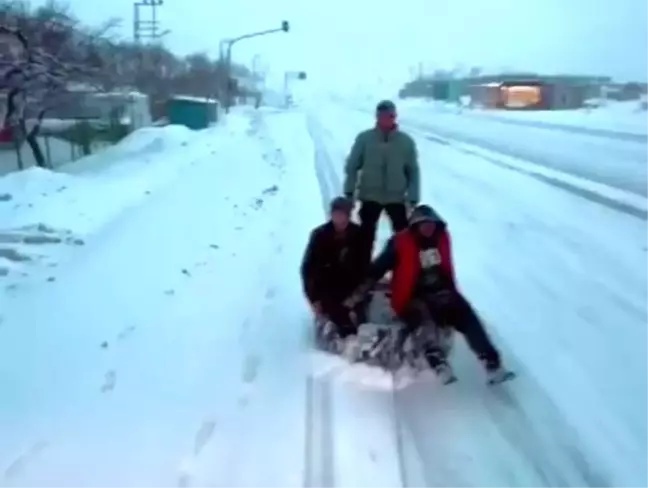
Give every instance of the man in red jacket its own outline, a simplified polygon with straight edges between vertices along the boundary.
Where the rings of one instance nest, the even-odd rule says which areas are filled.
[[[346,302],[347,307],[354,304],[391,269],[391,305],[394,312],[404,323],[406,334],[422,326],[426,319],[431,319],[438,326],[451,326],[464,335],[469,346],[485,366],[490,383],[496,383],[512,378],[513,374],[502,367],[499,353],[490,339],[482,323],[469,303],[457,288],[451,254],[450,238],[445,221],[428,205],[420,205],[413,210],[409,220],[409,227],[393,236],[371,266],[367,282]],[[446,384],[457,380],[445,357],[436,351],[426,351],[426,359]]]

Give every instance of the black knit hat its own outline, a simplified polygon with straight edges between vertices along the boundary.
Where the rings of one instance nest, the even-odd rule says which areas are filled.
[[[383,100],[378,103],[376,107],[376,111],[377,113],[384,112],[396,112],[396,108],[395,103],[389,100]]]
[[[409,219],[409,225],[415,225],[424,222],[430,222],[439,223],[443,222],[439,215],[428,205],[421,204],[414,208],[411,213]]]
[[[330,211],[333,212],[338,211],[346,213],[350,215],[353,209],[353,202],[349,199],[342,196],[334,198],[331,202],[330,207]]]

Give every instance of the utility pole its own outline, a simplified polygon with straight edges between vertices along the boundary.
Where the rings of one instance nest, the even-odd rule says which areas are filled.
[[[135,42],[139,44],[144,39],[156,40],[169,31],[160,32],[159,27],[159,23],[157,15],[157,8],[163,5],[163,0],[140,0],[133,3],[134,12],[133,31],[133,37]],[[142,19],[141,11],[142,7],[149,11],[150,16],[146,19]]]

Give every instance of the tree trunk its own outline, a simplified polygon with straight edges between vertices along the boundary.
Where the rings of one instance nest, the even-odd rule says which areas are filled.
[[[42,168],[50,168],[50,165],[45,156],[40,146],[40,144],[37,138],[40,132],[41,125],[45,114],[45,110],[41,110],[39,113],[35,124],[31,131],[27,134],[26,139],[29,145],[32,150],[34,157],[38,166]]]
[[[31,149],[35,159],[37,166],[43,168],[48,168],[47,162],[36,136],[32,134],[29,134],[26,139]]]
[[[35,161],[37,166],[41,168],[48,168],[44,154],[42,150],[38,141],[37,136],[39,132],[40,126],[40,120],[37,121],[35,126],[31,131],[27,132],[26,121],[21,119],[20,123],[22,132],[26,134],[25,138],[32,151]]]
[[[18,170],[20,171],[24,170],[24,164],[22,158],[20,141],[18,140],[17,136],[14,131],[14,133],[12,136],[13,143],[17,158],[17,162]]]

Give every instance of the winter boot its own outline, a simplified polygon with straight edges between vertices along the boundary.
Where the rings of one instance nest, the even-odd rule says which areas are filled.
[[[497,358],[483,358],[481,359],[486,371],[487,377],[487,384],[492,385],[499,384],[515,378],[515,373],[503,367],[498,356]]]
[[[448,385],[457,381],[457,378],[451,366],[448,362],[446,357],[440,349],[431,349],[425,353],[425,358],[430,366],[435,372],[437,376],[444,385]]]
[[[340,345],[341,339],[338,333],[336,325],[328,319],[319,326],[318,333],[318,341],[321,348],[326,351],[333,353],[340,353]]]

